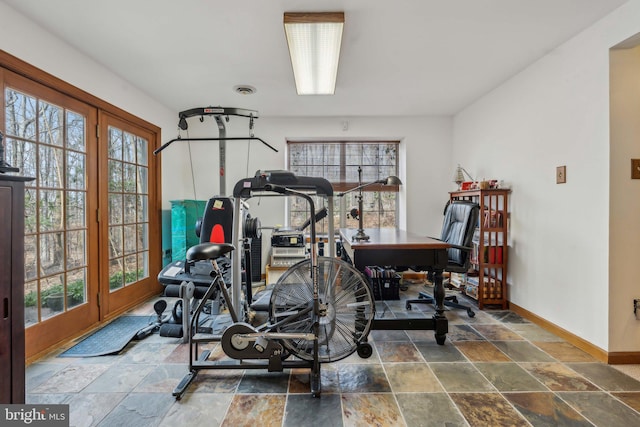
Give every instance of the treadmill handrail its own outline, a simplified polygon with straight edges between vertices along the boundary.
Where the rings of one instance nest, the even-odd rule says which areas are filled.
[[[308,191],[326,197],[332,197],[334,193],[332,184],[324,178],[320,177],[297,176],[287,171],[258,171],[254,177],[241,179],[234,187],[233,196],[241,198],[250,198],[254,192],[271,191],[267,189],[269,184],[273,185],[282,186],[298,191]]]

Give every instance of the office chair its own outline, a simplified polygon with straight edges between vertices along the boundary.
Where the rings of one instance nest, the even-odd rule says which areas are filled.
[[[443,226],[440,240],[448,243],[452,246],[448,250],[448,263],[444,270],[445,272],[465,273],[469,270],[471,263],[472,242],[475,229],[478,225],[479,212],[480,208],[478,204],[470,201],[452,201],[445,206]],[[470,307],[459,303],[456,295],[446,295],[444,302],[445,306],[466,310],[469,317],[474,317],[475,313]],[[419,292],[419,299],[414,299],[406,301],[406,309],[411,311],[411,304],[420,303],[433,304],[435,301],[434,297],[424,292]],[[419,267],[414,267],[418,271],[422,269]]]

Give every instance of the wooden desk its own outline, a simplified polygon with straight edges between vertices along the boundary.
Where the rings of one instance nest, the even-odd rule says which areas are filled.
[[[367,241],[358,241],[352,240],[352,236],[358,231],[354,229],[340,229],[340,235],[343,249],[351,259],[356,269],[363,272],[366,265],[395,266],[419,266],[425,270],[433,272],[434,280],[434,295],[436,311],[432,319],[405,318],[401,319],[374,319],[371,329],[414,330],[418,329],[435,330],[435,336],[438,344],[444,344],[449,323],[444,315],[444,301],[445,291],[442,281],[442,272],[447,264],[448,258],[447,250],[449,245],[438,240],[414,234],[403,230],[389,229],[364,229],[365,233],[371,238]]]

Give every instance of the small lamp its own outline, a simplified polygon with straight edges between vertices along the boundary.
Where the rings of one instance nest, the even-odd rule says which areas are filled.
[[[465,181],[465,173],[469,180],[475,183],[475,179],[471,177],[471,175],[462,167],[461,167],[459,163],[454,173],[453,182],[455,182],[458,186],[458,190],[462,189],[461,188],[461,184]]]
[[[358,166],[358,186],[336,195],[341,198],[345,195],[354,191],[358,191],[356,198],[358,201],[358,213],[359,227],[357,233],[352,236],[352,240],[361,241],[361,240],[368,241],[370,237],[364,232],[363,223],[363,198],[362,189],[371,185],[377,184],[388,185],[402,185],[401,180],[396,176],[390,176],[386,178],[363,184],[362,183],[362,168]]]

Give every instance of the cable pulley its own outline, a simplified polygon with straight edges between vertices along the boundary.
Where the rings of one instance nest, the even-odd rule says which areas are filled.
[[[255,217],[250,217],[252,216],[248,215],[244,222],[243,227],[243,238],[261,238],[261,224],[259,218]]]

